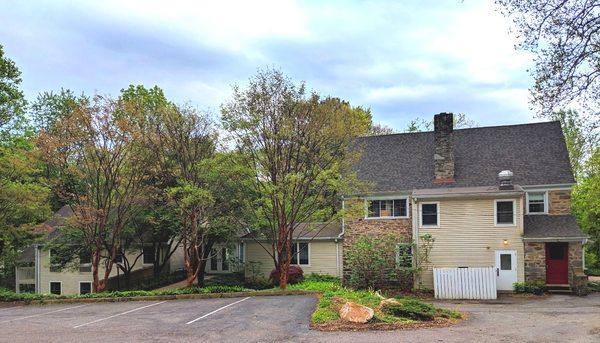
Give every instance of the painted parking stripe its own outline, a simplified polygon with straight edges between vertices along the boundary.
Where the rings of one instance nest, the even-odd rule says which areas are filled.
[[[250,299],[250,297],[246,297],[246,298],[236,301],[230,304],[224,306],[213,311],[195,319],[188,322],[185,324],[191,324],[197,321],[205,318],[211,315],[224,309],[246,300]]]
[[[3,321],[0,322],[1,323],[5,323],[20,320],[36,317],[42,316],[45,315],[64,311],[81,307],[86,306],[88,305],[86,304],[82,305],[81,305],[60,309],[56,310],[27,316],[19,317]]]
[[[98,319],[93,321],[78,325],[73,327],[73,328],[77,328],[85,326],[103,321],[116,317],[120,316],[140,310],[165,303],[167,301],[163,301],[161,302],[155,303],[130,310],[107,317]]]

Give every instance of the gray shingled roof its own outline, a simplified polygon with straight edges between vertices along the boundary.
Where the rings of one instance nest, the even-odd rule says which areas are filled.
[[[587,236],[580,230],[575,218],[571,215],[524,215],[524,239],[549,238],[582,238]]]
[[[335,222],[323,223],[301,223],[297,225],[294,234],[294,239],[311,239],[320,240],[336,238],[342,233],[342,227],[340,221],[333,221]],[[252,239],[256,235],[253,233],[248,233],[239,238],[246,239]]]
[[[559,122],[550,122],[516,125],[474,128],[454,130],[455,183],[449,187],[465,187],[485,186],[497,184],[497,174],[503,170],[511,170],[514,174],[513,182],[522,186],[533,185],[574,183],[565,142]],[[375,136],[359,138],[357,142],[363,149],[357,168],[359,178],[372,183],[372,192],[390,192],[429,188],[448,187],[434,184],[434,132],[421,132]]]

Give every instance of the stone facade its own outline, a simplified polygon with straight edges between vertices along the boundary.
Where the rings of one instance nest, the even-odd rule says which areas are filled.
[[[398,235],[403,242],[410,243],[412,240],[412,221],[410,218],[406,219],[372,219],[356,218],[354,219],[346,220],[343,244],[343,252],[347,251],[356,241],[359,237],[364,236],[376,237],[391,234]],[[350,269],[348,269],[348,264],[346,260],[346,255],[344,252],[343,261],[343,279],[347,280],[350,274]],[[392,288],[394,285],[390,285]]]
[[[583,248],[581,242],[570,242],[568,248],[569,270],[569,277],[570,283],[573,278],[574,274],[578,271],[583,271]]]
[[[454,173],[453,134],[453,113],[441,113],[434,116],[434,127],[435,153],[434,157],[435,169],[434,181],[437,183],[450,183],[454,182]]]
[[[555,190],[548,192],[549,206],[548,210],[550,215],[571,215],[571,190]]]
[[[545,243],[537,242],[526,242],[524,250],[524,266],[525,282],[546,282],[546,262]]]

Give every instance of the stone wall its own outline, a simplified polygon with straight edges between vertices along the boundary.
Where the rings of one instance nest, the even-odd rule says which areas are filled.
[[[441,113],[434,116],[434,127],[435,153],[433,157],[435,170],[434,178],[434,182],[439,183],[450,183],[454,182],[454,171],[455,171],[453,150],[454,146],[453,137],[453,113]]]
[[[406,219],[372,219],[356,218],[345,221],[345,230],[343,244],[343,251],[346,252],[354,243],[358,238],[362,236],[379,237],[384,235],[393,234],[399,236],[401,240],[407,243],[410,243],[412,239],[412,221],[410,218]],[[344,253],[343,260],[343,279],[348,280],[350,273],[346,259],[346,253]],[[394,284],[389,286],[393,288]]]
[[[573,274],[577,271],[583,271],[583,262],[582,258],[583,250],[581,242],[570,242],[568,248],[569,270],[569,280],[573,280]]]
[[[546,282],[546,266],[545,247],[545,243],[537,242],[526,242],[524,252],[524,266],[525,282]]]
[[[548,192],[549,206],[549,215],[567,215],[571,214],[571,190],[557,190]]]

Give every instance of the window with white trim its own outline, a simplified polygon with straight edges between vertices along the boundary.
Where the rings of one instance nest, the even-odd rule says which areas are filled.
[[[87,251],[82,251],[79,256],[79,260],[80,264],[79,269],[80,272],[91,272],[91,268],[92,262],[91,257],[91,253]]]
[[[143,264],[154,264],[155,257],[154,252],[155,254],[154,247],[152,246],[144,246],[143,249]]]
[[[79,285],[79,294],[88,294],[92,293],[92,283],[90,282],[80,282]]]
[[[60,295],[62,294],[62,283],[60,282],[51,281],[50,284],[50,292],[51,294]]]
[[[238,253],[238,258],[241,263],[244,263],[245,261],[245,244],[244,242],[240,242],[239,244]]]
[[[395,218],[393,217],[408,218],[408,198],[399,198],[397,199],[379,199],[367,200],[367,218]]]
[[[433,203],[420,203],[420,223],[422,227],[439,227],[439,203],[435,202]]]
[[[309,243],[303,242],[296,242],[292,244],[292,257],[291,264],[298,265],[310,265],[309,252]]]
[[[527,192],[527,212],[530,214],[543,213],[547,213],[547,199],[546,192]]]
[[[412,268],[412,244],[406,243],[399,243],[396,247],[396,264],[398,268]]]
[[[515,225],[515,200],[495,200],[495,225]]]

